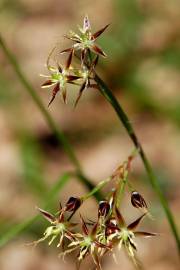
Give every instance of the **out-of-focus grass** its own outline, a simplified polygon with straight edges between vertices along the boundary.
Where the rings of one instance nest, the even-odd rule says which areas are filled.
[[[117,1],[119,0],[114,0],[113,3],[114,16],[112,24],[113,28],[109,34],[104,35],[100,42],[110,58],[110,60],[115,59],[119,61],[124,58],[128,56],[133,53],[137,46],[139,38],[138,33],[143,23],[146,18],[142,13],[139,8],[139,6],[136,0],[125,0]]]
[[[36,216],[22,222],[18,224],[14,224],[8,225],[9,227],[7,230],[3,231],[3,228],[1,229],[0,246],[1,247],[8,243],[11,240],[15,238],[18,234],[24,232],[22,231],[28,230],[25,232],[28,232],[29,228],[29,226],[33,224],[38,218],[38,216]],[[67,173],[65,173],[65,174],[59,177],[59,178],[54,185],[44,197],[42,201],[42,203],[47,210],[47,208],[49,209],[54,202],[54,201],[61,190],[67,182],[68,181],[70,180],[71,174]],[[4,228],[5,230],[5,225]]]
[[[0,14],[2,15],[4,13],[11,13],[15,15],[25,14],[27,11],[27,10],[23,4],[22,1],[16,0],[17,1],[7,0],[1,0],[0,5]]]
[[[0,71],[0,105],[3,106],[10,105],[12,103],[16,104],[15,103],[17,102],[18,98],[15,94],[16,93],[12,90],[13,88],[11,81],[8,80],[7,76],[5,76],[4,72],[1,68]]]
[[[20,148],[22,164],[23,175],[22,177],[30,190],[42,197],[46,194],[47,190],[46,181],[45,183],[44,176],[44,171],[42,161],[42,154],[40,150],[40,147],[34,138],[28,134],[24,134],[20,136]]]

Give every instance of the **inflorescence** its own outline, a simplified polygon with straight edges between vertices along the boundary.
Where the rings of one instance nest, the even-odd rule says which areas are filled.
[[[60,64],[56,59],[55,66],[50,64],[51,56],[54,50],[52,50],[48,58],[47,63],[47,68],[50,75],[40,75],[48,79],[42,84],[42,88],[47,88],[52,87],[52,93],[49,105],[53,102],[53,101],[59,91],[62,95],[64,103],[66,103],[67,89],[67,84],[79,85],[79,93],[75,103],[75,107],[76,106],[83,92],[88,88],[97,88],[97,86],[93,80],[94,76],[94,71],[98,61],[99,56],[107,57],[105,53],[96,43],[97,38],[104,32],[109,25],[107,25],[98,31],[93,34],[91,31],[90,21],[86,15],[84,19],[83,28],[79,27],[79,34],[74,33],[76,32],[71,31],[65,37],[73,42],[72,46],[60,52],[60,54],[68,53],[68,56],[65,65]],[[75,57],[80,63],[79,67],[75,67],[73,64]]]
[[[107,253],[111,253],[115,259],[114,249],[117,247],[120,249],[124,248],[127,254],[137,268],[139,267],[139,261],[136,255],[137,250],[136,237],[149,237],[157,235],[156,233],[135,230],[143,218],[148,215],[147,203],[141,194],[133,189],[132,185],[129,180],[129,173],[134,154],[133,154],[121,165],[120,165],[110,177],[104,181],[101,181],[94,189],[96,192],[107,184],[111,184],[111,188],[104,200],[99,202],[97,217],[96,221],[85,220],[80,213],[80,222],[76,223],[72,222],[71,219],[84,202],[90,197],[91,192],[81,197],[70,197],[63,207],[60,205],[59,212],[55,215],[39,208],[37,209],[50,224],[45,231],[43,237],[31,244],[36,245],[48,238],[50,246],[55,239],[58,239],[57,243],[57,247],[61,249],[60,256],[65,257],[68,253],[77,252],[77,269],[79,269],[82,262],[86,257],[91,256],[95,264],[97,270],[101,270],[101,260]],[[127,225],[119,209],[120,205],[119,199],[123,196],[125,189],[126,186],[130,194],[130,199],[132,206],[140,210],[142,214],[136,220]]]
[[[147,204],[145,200],[141,194],[133,188],[129,180],[129,173],[132,161],[135,155],[132,153],[124,163],[120,165],[108,179],[99,183],[95,189],[81,198],[74,197],[70,197],[64,207],[60,206],[58,214],[54,215],[44,210],[38,208],[43,217],[50,222],[50,226],[46,229],[42,238],[32,243],[35,245],[49,238],[49,245],[58,238],[57,248],[61,248],[61,256],[65,257],[65,255],[75,251],[77,252],[77,268],[79,269],[81,263],[87,256],[91,256],[96,266],[96,269],[101,269],[101,263],[102,257],[108,253],[114,254],[114,248],[118,247],[119,249],[124,248],[128,255],[132,260],[136,267],[139,263],[136,254],[137,249],[136,242],[136,237],[142,236],[147,237],[155,236],[155,233],[140,231],[136,230],[136,228],[144,217],[149,215]],[[50,75],[41,75],[48,78],[42,85],[42,88],[52,87],[52,94],[49,104],[50,106],[59,91],[62,95],[65,104],[67,99],[67,84],[79,85],[79,93],[76,100],[75,105],[76,106],[84,90],[88,88],[98,88],[94,80],[95,70],[99,56],[106,57],[105,53],[96,43],[97,38],[105,31],[108,25],[93,34],[91,31],[91,26],[88,17],[84,17],[83,28],[79,27],[79,34],[71,31],[65,37],[74,43],[70,47],[60,52],[60,54],[68,53],[65,65],[60,64],[56,59],[55,66],[49,64],[53,50],[50,54],[47,61],[47,67]],[[80,224],[71,222],[72,217],[84,202],[96,192],[109,182],[113,185],[104,200],[99,202],[97,220],[93,222],[87,222],[80,214],[81,231],[76,230]],[[131,223],[127,225],[119,209],[121,205],[121,199],[127,186],[130,193],[130,199],[132,206],[141,211],[141,216]],[[80,62],[78,68],[73,65],[75,59]]]

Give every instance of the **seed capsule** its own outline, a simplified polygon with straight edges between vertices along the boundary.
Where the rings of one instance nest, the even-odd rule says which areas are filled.
[[[147,205],[145,200],[137,191],[133,191],[131,194],[131,202],[134,207],[139,208],[147,208]]]
[[[110,204],[106,201],[102,201],[99,203],[98,216],[99,217],[106,217],[108,215],[110,208]]]
[[[81,202],[80,198],[74,197],[70,197],[65,206],[66,211],[70,212],[74,212],[80,207],[82,202]]]

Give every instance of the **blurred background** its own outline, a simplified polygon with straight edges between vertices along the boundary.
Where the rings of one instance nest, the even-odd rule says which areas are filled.
[[[71,29],[76,30],[81,23],[85,14],[89,15],[93,33],[108,23],[112,23],[103,36],[98,39],[98,43],[109,56],[105,59],[101,59],[98,68],[100,73],[127,112],[160,181],[162,189],[168,200],[178,226],[180,225],[180,192],[179,188],[180,136],[180,94],[179,90],[180,80],[180,5],[179,0],[106,0],[91,1],[87,0],[30,0],[0,0],[0,32],[15,55],[24,73],[46,105],[50,98],[50,90],[39,88],[44,80],[38,74],[47,74],[45,63],[49,52],[56,43],[60,51],[67,47],[68,41],[62,37]],[[73,167],[63,149],[62,145],[59,147],[56,139],[47,125],[42,115],[19,81],[14,71],[0,49],[0,238],[16,224],[20,224],[37,214],[35,206],[43,207],[43,199],[47,192],[65,171],[70,171]],[[86,91],[74,111],[73,104],[79,90],[71,87],[68,92],[68,106],[63,104],[60,96],[57,96],[49,111],[57,124],[71,142],[86,174],[95,183],[111,175],[114,169],[131,153],[133,146],[111,107],[96,90],[91,89]],[[158,199],[151,187],[140,159],[136,158],[132,167],[131,180],[134,186],[146,199],[154,220],[144,220],[140,228],[149,231],[160,232],[161,236],[151,239],[138,240],[138,253],[146,269],[157,270],[179,269],[176,246],[165,216]],[[7,270],[49,270],[74,269],[74,256],[67,259],[66,264],[58,258],[58,251],[54,244],[49,248],[46,241],[33,250],[23,244],[40,238],[48,223],[40,217],[0,249],[0,270]],[[87,192],[86,188],[75,179],[71,178],[59,193],[50,208],[56,213],[59,201],[66,202],[68,197],[81,195]],[[124,254],[117,252],[118,266],[109,255],[103,262],[103,269],[133,269],[131,265]],[[128,193],[123,202],[122,211],[128,223],[138,217],[139,212],[131,207]],[[92,199],[80,210],[84,217],[95,218],[97,209],[96,201]],[[92,269],[92,263],[88,259],[81,269]]]

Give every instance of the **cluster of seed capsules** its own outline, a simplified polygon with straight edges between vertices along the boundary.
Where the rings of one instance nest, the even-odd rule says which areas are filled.
[[[62,249],[60,255],[64,257],[71,252],[77,252],[77,269],[79,269],[82,261],[87,257],[91,256],[98,270],[102,269],[101,264],[102,257],[111,252],[115,258],[114,248],[118,247],[119,249],[124,248],[130,258],[136,267],[139,263],[136,254],[137,249],[135,239],[140,236],[143,237],[149,237],[157,235],[156,233],[135,230],[141,221],[148,213],[147,205],[142,195],[136,191],[131,191],[131,202],[133,206],[141,210],[142,214],[134,221],[128,225],[126,223],[122,215],[119,210],[118,200],[119,192],[119,188],[123,183],[124,180],[128,181],[128,175],[130,162],[130,158],[120,166],[119,166],[109,179],[114,185],[110,190],[105,200],[99,202],[97,217],[97,221],[86,221],[80,214],[81,231],[77,232],[76,226],[79,228],[80,223],[75,223],[71,221],[73,216],[89,196],[80,197],[70,197],[63,207],[61,205],[57,215],[53,215],[45,210],[38,208],[43,217],[48,220],[51,224],[45,231],[43,237],[32,243],[35,245],[49,238],[49,245],[56,239],[58,238],[58,242],[57,247]]]

